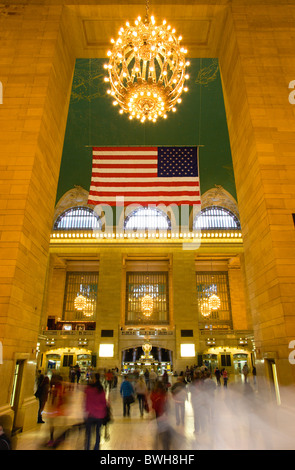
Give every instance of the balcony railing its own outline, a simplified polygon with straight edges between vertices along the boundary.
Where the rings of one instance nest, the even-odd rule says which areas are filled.
[[[140,329],[133,328],[135,329],[122,329],[119,333],[123,336],[171,336],[175,335],[173,330],[159,329],[147,329],[149,328],[144,329],[140,328]]]
[[[74,336],[94,336],[95,332],[95,330],[43,330],[42,332],[42,336],[47,337],[45,338],[56,336],[54,337]]]

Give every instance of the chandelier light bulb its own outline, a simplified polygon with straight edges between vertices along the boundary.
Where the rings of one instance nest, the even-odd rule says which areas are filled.
[[[119,30],[119,39],[111,40],[113,48],[107,52],[109,60],[108,64],[105,68],[108,74],[107,78],[111,87],[111,96],[113,96],[123,112],[129,115],[134,116],[141,122],[149,121],[156,122],[159,117],[166,119],[169,111],[176,111],[175,106],[181,102],[180,97],[182,91],[188,91],[184,84],[189,77],[185,70],[189,63],[185,57],[187,50],[180,46],[181,35],[177,39],[173,28],[164,21],[161,26],[157,26],[154,16],[149,19],[148,13],[143,21],[139,16],[135,22],[135,26],[131,26],[127,21],[126,27]]]

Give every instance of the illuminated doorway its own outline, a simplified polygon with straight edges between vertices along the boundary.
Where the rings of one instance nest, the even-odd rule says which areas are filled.
[[[146,369],[149,370],[153,369],[159,374],[157,375],[162,375],[166,369],[168,373],[172,372],[173,366],[173,358],[172,351],[168,349],[157,347],[152,347],[149,356],[151,357],[148,359],[145,357],[143,352],[142,347],[136,347],[134,348],[130,348],[122,351],[122,371],[125,373],[132,373],[137,371],[142,374]]]

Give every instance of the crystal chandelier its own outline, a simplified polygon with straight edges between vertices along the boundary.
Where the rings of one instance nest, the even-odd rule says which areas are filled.
[[[141,300],[141,308],[144,315],[148,317],[151,316],[151,315],[153,311],[153,298],[149,295],[146,294]]]
[[[209,298],[209,304],[210,310],[218,310],[220,308],[221,302],[219,296],[212,294]]]
[[[147,0],[146,9],[146,16],[143,22],[139,16],[135,22],[135,26],[131,26],[127,21],[125,28],[121,27],[117,41],[112,38],[113,49],[108,51],[109,63],[104,65],[109,75],[104,80],[110,83],[110,88],[107,92],[114,98],[113,105],[120,107],[120,114],[127,113],[130,119],[136,118],[141,122],[149,121],[156,122],[158,118],[166,118],[169,111],[175,112],[177,103],[181,102],[180,94],[188,89],[183,85],[189,77],[186,73],[186,67],[189,63],[185,58],[187,50],[180,45],[181,37],[176,38],[174,29],[164,20],[162,25],[157,26],[153,16],[149,17]]]
[[[83,311],[86,306],[86,298],[82,295],[80,294],[79,296],[78,294],[74,301],[74,305],[75,309],[79,311]]]
[[[84,316],[89,317],[93,315],[94,311],[94,299],[87,299],[83,311]]]
[[[201,302],[200,307],[200,309],[202,316],[206,317],[210,316],[211,312],[211,307],[210,309],[209,301],[205,299]]]

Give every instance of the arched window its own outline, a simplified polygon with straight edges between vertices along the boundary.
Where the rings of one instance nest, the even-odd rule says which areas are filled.
[[[169,218],[165,213],[158,209],[150,208],[140,208],[135,210],[130,214],[126,217],[124,225],[124,230],[171,230],[171,222]]]
[[[54,230],[88,230],[101,229],[101,222],[100,218],[96,215],[92,209],[85,207],[77,206],[79,207],[73,207],[65,211],[59,215],[54,224]]]
[[[222,207],[215,206],[211,206],[203,209],[200,214],[195,217],[193,227],[196,230],[240,230],[241,228],[240,223],[236,215],[229,210]]]

